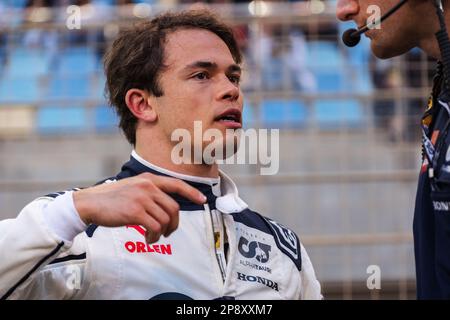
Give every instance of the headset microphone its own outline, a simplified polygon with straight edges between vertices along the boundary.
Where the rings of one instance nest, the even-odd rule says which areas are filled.
[[[404,5],[408,0],[401,0],[399,3],[392,8],[377,21],[375,21],[375,23],[368,24],[361,28],[355,29],[354,28],[346,30],[342,36],[342,40],[345,45],[349,47],[353,47],[357,45],[360,41],[361,37],[361,35],[377,25],[378,25],[392,14],[397,11],[400,7]]]
[[[359,31],[353,28],[347,30],[343,33],[342,38],[343,43],[348,47],[353,47],[355,46],[360,42],[361,38],[361,34],[367,31],[368,30],[367,26],[366,25],[363,29],[359,30]],[[363,30],[366,28],[367,28],[364,32]]]

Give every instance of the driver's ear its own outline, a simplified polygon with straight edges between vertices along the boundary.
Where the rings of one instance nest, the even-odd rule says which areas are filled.
[[[133,88],[128,90],[125,97],[125,101],[127,106],[136,118],[140,119],[147,122],[153,122],[157,120],[157,115],[154,104],[155,100],[151,98],[147,91],[141,89],[137,89]]]

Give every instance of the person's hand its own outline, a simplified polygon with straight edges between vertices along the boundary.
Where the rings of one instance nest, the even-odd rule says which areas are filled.
[[[134,177],[128,178],[111,183],[107,183],[73,192],[73,198],[75,207],[83,221],[87,224],[93,223],[101,226],[114,227],[129,225],[141,225],[147,229],[146,237],[147,243],[153,243],[159,240],[161,235],[168,236],[178,227],[179,219],[179,204],[167,193],[176,193],[198,204],[206,203],[206,197],[200,192],[182,180],[169,177],[155,175],[150,173],[144,173]]]

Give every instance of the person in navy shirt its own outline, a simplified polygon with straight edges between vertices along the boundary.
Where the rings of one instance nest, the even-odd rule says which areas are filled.
[[[370,39],[372,52],[379,58],[385,59],[401,55],[417,47],[421,49],[428,55],[438,60],[436,75],[434,79],[432,92],[422,120],[422,136],[423,144],[422,161],[417,192],[413,226],[417,285],[417,298],[422,299],[450,299],[450,138],[449,134],[450,116],[449,75],[449,43],[446,24],[450,19],[450,1],[435,0],[337,0],[337,18],[343,21],[353,20],[359,28],[346,31],[343,36],[344,43],[351,47],[357,45],[362,32]],[[370,16],[372,11],[367,9],[374,4],[381,9],[381,24],[375,28],[369,27]]]

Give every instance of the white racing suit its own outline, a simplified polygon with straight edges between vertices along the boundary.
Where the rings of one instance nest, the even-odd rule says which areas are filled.
[[[116,180],[137,175],[144,172],[172,176],[182,179],[205,194],[209,200],[203,205],[197,205],[177,195],[172,195],[180,206],[179,227],[169,238],[161,237],[157,243],[147,245],[144,238],[145,230],[140,226],[127,226],[112,228],[93,225],[86,226],[79,217],[73,203],[72,191],[61,192],[38,198],[26,206],[15,219],[0,221],[0,298],[5,299],[321,299],[320,285],[316,278],[310,259],[295,233],[281,225],[250,210],[239,197],[235,184],[222,171],[218,179],[199,178],[177,174],[152,165],[141,158],[133,151],[130,161],[125,164],[117,176],[106,181],[112,183]]]

